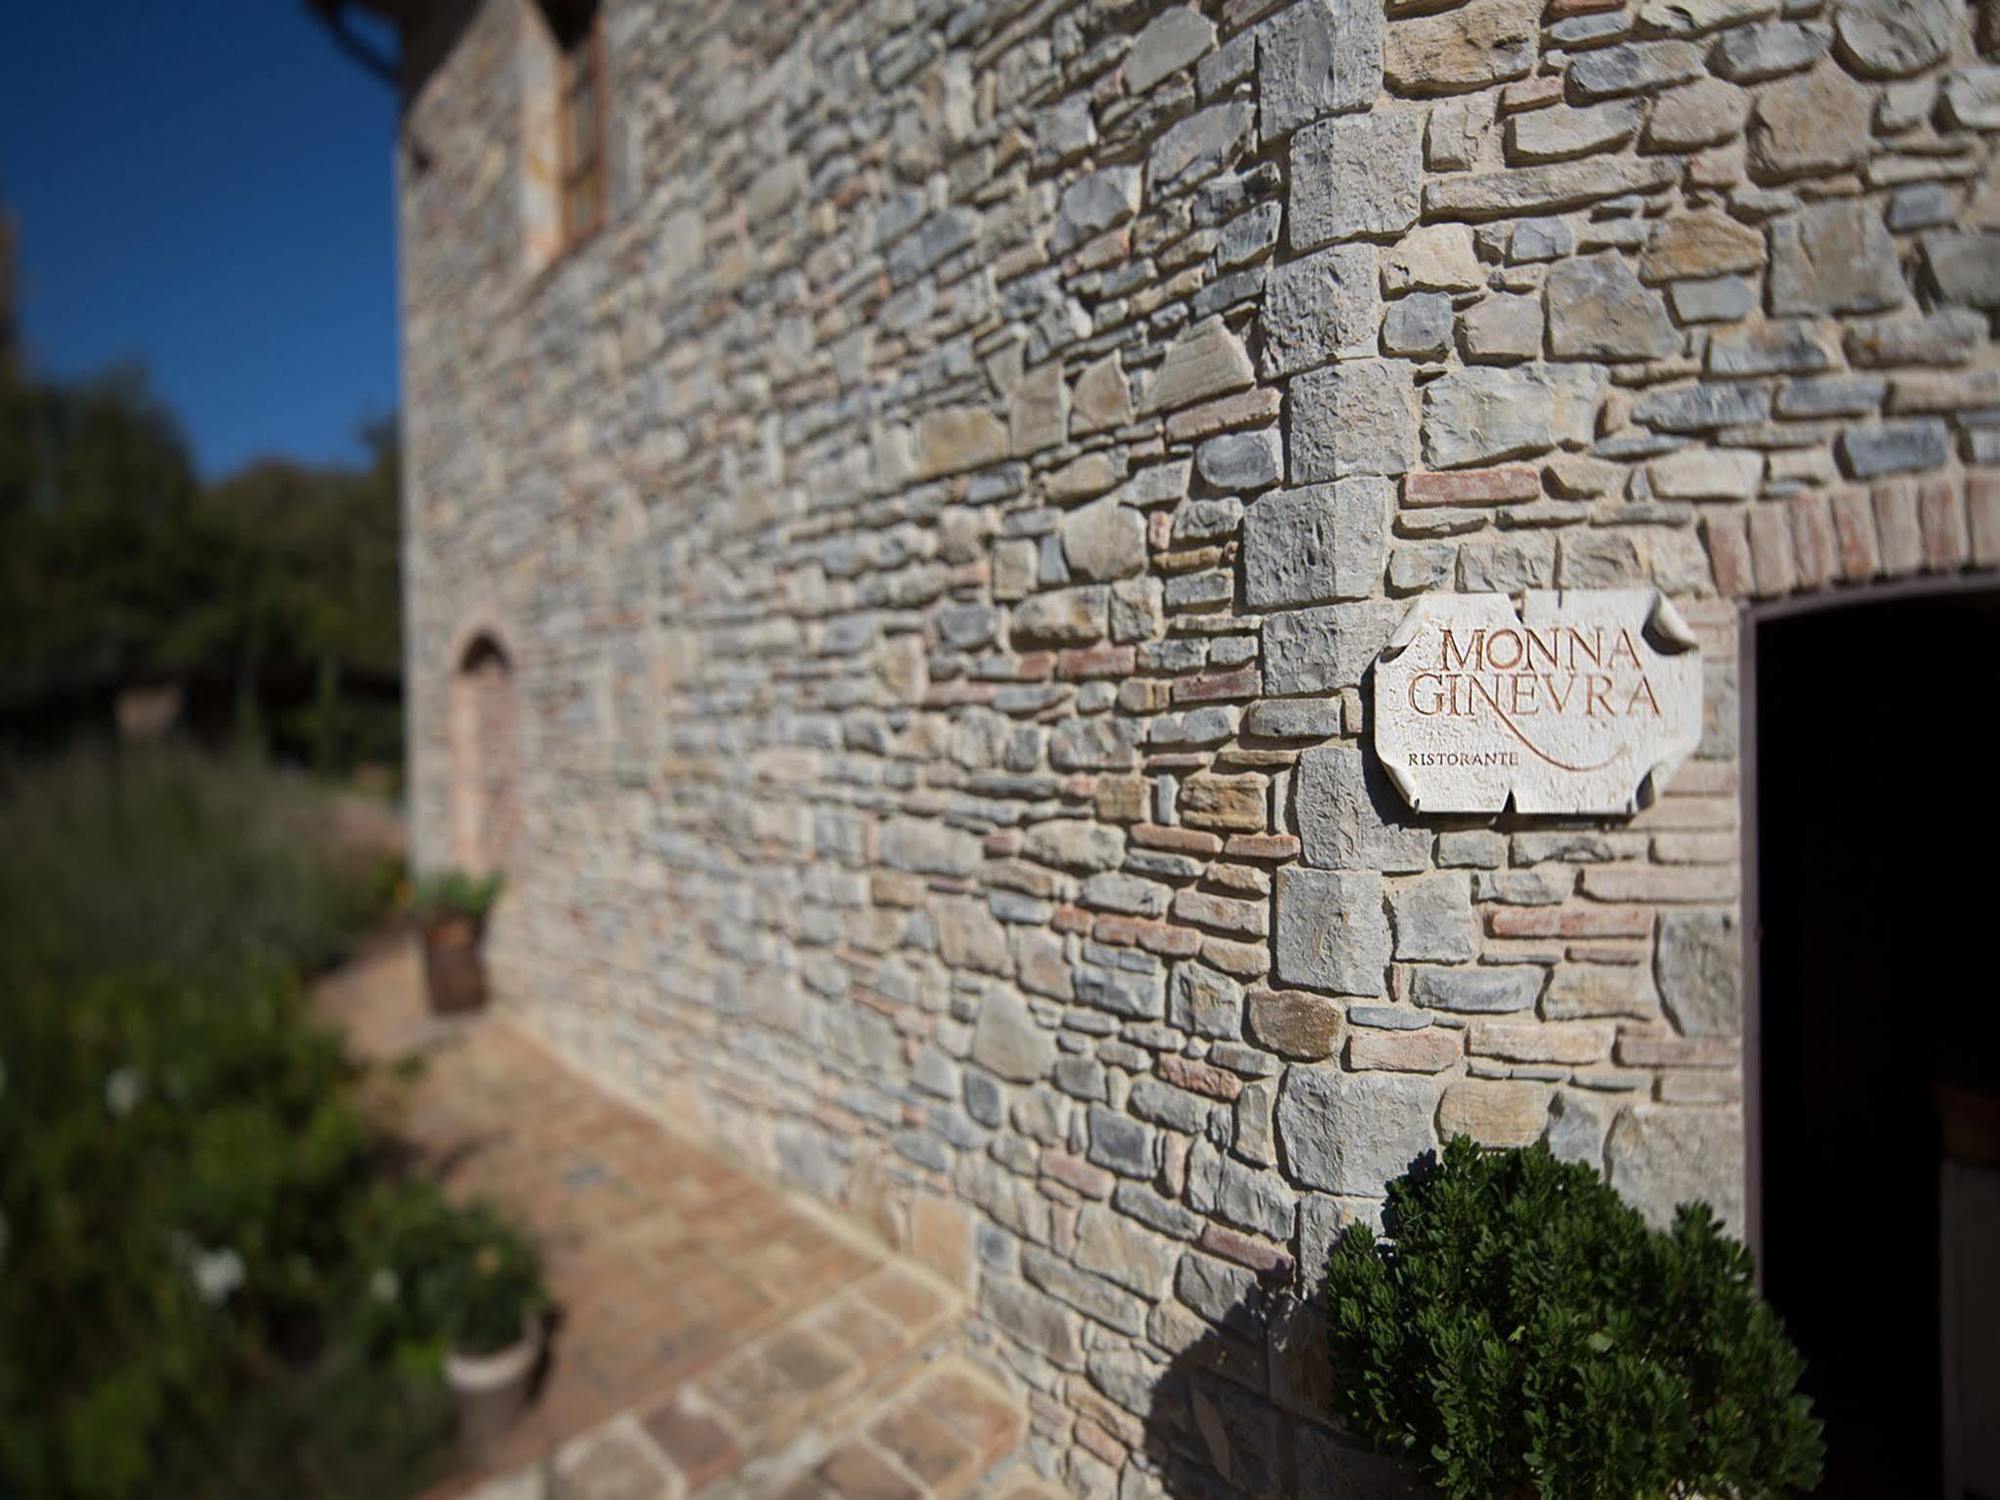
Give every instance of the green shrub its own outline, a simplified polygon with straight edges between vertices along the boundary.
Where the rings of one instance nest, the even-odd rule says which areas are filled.
[[[497,901],[503,889],[503,877],[496,873],[481,877],[454,868],[426,873],[416,882],[411,899],[411,909],[420,920],[443,916],[484,917]]]
[[[1558,1162],[1542,1144],[1525,1151],[1486,1152],[1461,1136],[1388,1189],[1384,1241],[1357,1225],[1332,1252],[1329,1268],[1330,1331],[1340,1414],[1381,1449],[1407,1458],[1451,1500],[1534,1493],[1546,1497],[1762,1496],[1809,1490],[1818,1482],[1822,1458],[1820,1426],[1796,1388],[1804,1363],[1753,1285],[1749,1252],[1721,1232],[1705,1204],[1682,1205],[1670,1231],[1655,1231],[1587,1166]]]
[[[149,745],[118,752],[79,750],[54,761],[0,771],[0,983],[67,979],[157,964],[179,974],[231,975],[246,964],[308,970],[331,961],[382,893],[381,856],[336,846],[326,794],[313,783],[243,757],[211,758],[188,748]]]
[[[293,983],[269,976],[190,984],[153,973],[100,979],[75,989],[40,982],[12,994],[0,1022],[6,1090],[0,1096],[0,1210],[6,1225],[0,1288],[0,1462],[25,1494],[125,1495],[141,1491],[161,1454],[215,1429],[275,1356],[314,1344],[344,1256],[342,1205],[368,1171],[369,1134],[350,1101],[347,1067],[334,1040],[305,1026]]]
[[[400,1183],[375,1195],[364,1210],[356,1237],[368,1283],[358,1301],[366,1341],[373,1347],[398,1349],[407,1357],[416,1352],[490,1353],[513,1344],[527,1332],[530,1320],[549,1304],[536,1254],[524,1238],[489,1206],[452,1206],[427,1182]]]
[[[208,761],[179,750],[84,756],[7,775],[0,795],[0,1207],[0,1496],[17,1500],[231,1500],[249,1494],[364,1500],[414,1493],[434,1475],[451,1414],[440,1371],[447,1340],[491,1326],[507,1296],[540,1298],[532,1257],[486,1213],[451,1209],[430,1186],[387,1176],[388,1155],[357,1107],[353,1073],[336,1038],[310,1024],[298,971],[331,958],[382,889],[380,861],[345,853],[312,786],[245,763]],[[404,1221],[417,1263],[434,1267],[410,1301],[382,1297],[384,1221]],[[481,1246],[500,1242],[493,1278],[468,1280]]]

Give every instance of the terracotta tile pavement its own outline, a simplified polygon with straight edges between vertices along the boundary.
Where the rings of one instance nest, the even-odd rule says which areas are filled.
[[[352,1050],[373,1063],[421,1058],[421,1067],[372,1069],[366,1092],[373,1110],[456,1195],[489,1197],[524,1222],[541,1248],[560,1319],[534,1406],[494,1453],[465,1457],[436,1498],[474,1495],[479,1500],[723,1500],[937,1500],[975,1494],[1018,1500],[1047,1494],[1013,1455],[1026,1429],[1026,1409],[992,1377],[954,1354],[964,1294],[830,1215],[685,1140],[595,1087],[499,1017],[440,1020],[427,1015],[415,942],[385,939],[316,989],[319,1013],[346,1028]]]

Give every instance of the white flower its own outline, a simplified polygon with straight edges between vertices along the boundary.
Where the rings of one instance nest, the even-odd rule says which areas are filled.
[[[393,1268],[383,1267],[374,1272],[369,1283],[369,1293],[375,1301],[386,1304],[394,1302],[400,1293],[399,1279]]]
[[[114,1117],[123,1118],[136,1108],[144,1093],[144,1079],[136,1067],[126,1066],[113,1071],[107,1078],[104,1091],[106,1107]]]
[[[219,1305],[245,1280],[245,1266],[241,1256],[230,1247],[212,1251],[196,1250],[191,1258],[191,1273],[199,1296],[209,1305]]]

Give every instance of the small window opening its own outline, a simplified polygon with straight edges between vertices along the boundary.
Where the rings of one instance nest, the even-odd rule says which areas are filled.
[[[606,194],[604,51],[599,6],[586,0],[544,0],[544,11],[560,52],[558,76],[559,186],[563,243],[570,246],[594,233],[604,223]]]

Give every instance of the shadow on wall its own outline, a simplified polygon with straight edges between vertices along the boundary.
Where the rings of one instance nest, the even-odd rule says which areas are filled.
[[[1182,1296],[1198,1297],[1210,1328],[1153,1376],[1139,1460],[1152,1478],[1120,1486],[1119,1500],[1416,1500],[1435,1494],[1408,1467],[1373,1452],[1333,1425],[1323,1292],[1304,1302],[1291,1291],[1289,1263],[1262,1277],[1232,1264],[1189,1255],[1180,1274]],[[1090,1374],[1102,1385],[1139,1374],[1140,1357],[1107,1354],[1090,1359]]]

